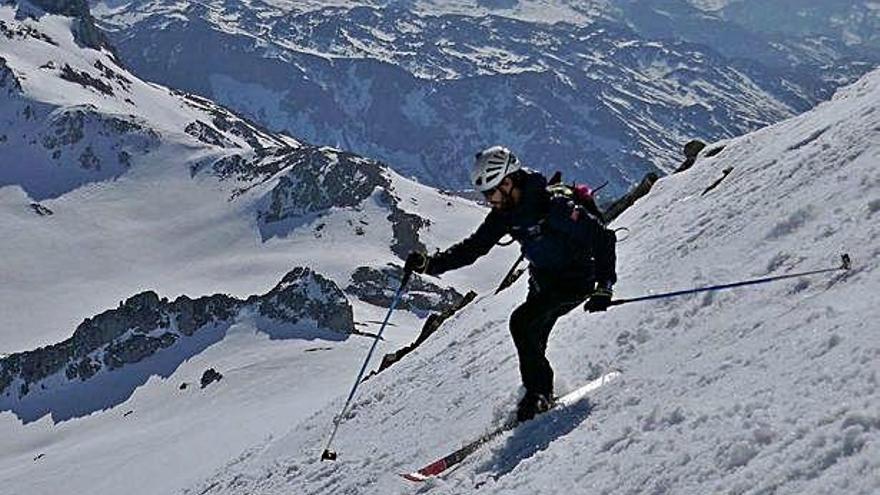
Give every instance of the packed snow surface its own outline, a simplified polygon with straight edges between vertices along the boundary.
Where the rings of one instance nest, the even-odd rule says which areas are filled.
[[[331,418],[344,398],[274,439],[245,452],[212,477],[187,492],[203,494],[518,493],[640,493],[822,493],[873,494],[880,492],[880,336],[876,260],[880,250],[880,71],[875,71],[807,114],[725,143],[722,153],[700,158],[692,170],[660,180],[652,192],[613,224],[630,230],[629,238],[618,246],[619,278],[615,293],[621,297],[839,266],[842,251],[852,254],[853,269],[732,290],[620,306],[602,314],[571,313],[557,323],[548,351],[556,370],[557,392],[564,392],[612,367],[624,370],[621,379],[595,392],[584,406],[536,420],[489,444],[443,478],[415,487],[397,476],[427,464],[501,423],[516,402],[518,379],[515,351],[506,329],[508,314],[525,298],[525,280],[499,295],[485,294],[397,367],[364,384],[341,428],[335,445],[340,457],[335,463],[318,461]],[[713,189],[703,194],[731,166],[730,174]]]

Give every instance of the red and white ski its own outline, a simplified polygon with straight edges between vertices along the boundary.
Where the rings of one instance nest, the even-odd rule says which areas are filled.
[[[494,438],[515,428],[518,423],[514,419],[494,430],[465,445],[459,449],[444,457],[425,466],[419,470],[401,475],[405,479],[415,482],[423,482],[442,473],[461,462],[469,455]],[[577,403],[589,393],[612,381],[621,375],[621,371],[613,370],[557,399],[549,411],[559,408],[568,407]]]

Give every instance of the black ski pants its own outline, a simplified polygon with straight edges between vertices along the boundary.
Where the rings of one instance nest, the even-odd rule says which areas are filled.
[[[591,291],[591,287],[572,290],[538,290],[531,285],[526,301],[514,310],[510,318],[509,326],[518,354],[522,382],[527,391],[552,397],[553,389],[553,370],[545,354],[550,333],[557,319],[583,303]]]

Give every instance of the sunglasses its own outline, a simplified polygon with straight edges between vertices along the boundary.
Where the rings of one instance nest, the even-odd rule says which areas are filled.
[[[497,186],[481,192],[484,196],[484,197],[488,199],[495,194],[495,193],[499,188]]]

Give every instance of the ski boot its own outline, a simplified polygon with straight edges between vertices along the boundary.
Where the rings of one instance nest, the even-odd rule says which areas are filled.
[[[545,412],[551,408],[552,404],[549,396],[542,394],[527,392],[523,398],[520,401],[517,408],[517,422],[524,422],[529,420],[541,413]]]

